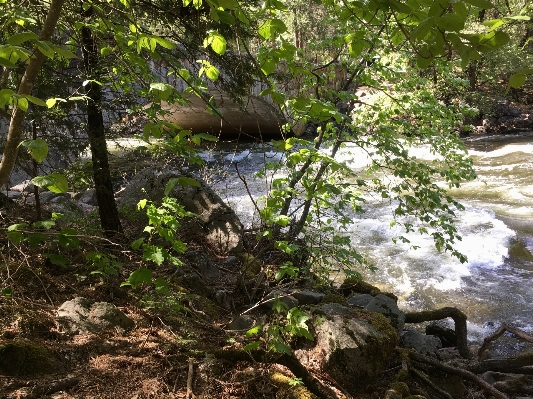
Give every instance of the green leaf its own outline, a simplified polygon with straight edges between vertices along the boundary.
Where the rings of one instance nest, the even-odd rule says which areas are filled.
[[[59,46],[52,46],[53,50],[60,56],[67,59],[71,59],[78,58],[78,56],[74,53]]]
[[[59,254],[45,254],[45,256],[52,264],[57,265],[64,266],[68,265],[69,261],[63,256]]]
[[[142,237],[135,240],[131,243],[131,248],[135,250],[139,250],[144,242],[144,238]]]
[[[0,108],[4,108],[6,105],[10,103],[12,97],[15,93],[13,90],[9,89],[4,89],[0,90]]]
[[[37,232],[37,233],[30,234],[28,237],[28,241],[31,247],[37,247],[48,240],[48,235],[41,233]]]
[[[222,22],[229,25],[234,25],[235,23],[235,18],[229,13],[225,11],[219,10],[217,10],[217,14],[221,22]]]
[[[11,68],[15,68],[16,66],[16,64],[10,61],[10,60],[0,56],[0,65],[4,67]]]
[[[484,25],[490,28],[490,30],[494,30],[501,26],[505,24],[505,21],[502,19],[496,19],[492,20],[488,20],[483,22],[483,26]]]
[[[22,111],[26,112],[28,109],[29,104],[27,99],[25,97],[21,97],[17,95],[14,96],[16,103],[17,107],[21,109]]]
[[[240,21],[245,24],[248,25],[250,24],[250,20],[248,18],[244,13],[244,12],[239,9],[237,9],[236,11],[235,9],[235,14],[239,20]]]
[[[269,38],[278,34],[284,33],[287,29],[287,28],[283,21],[279,19],[275,18],[273,19],[269,19],[262,24],[259,28],[258,32],[260,36],[264,38],[265,40]]]
[[[24,233],[19,231],[8,231],[7,234],[8,238],[11,240],[14,245],[17,245],[21,243],[25,238]]]
[[[79,239],[75,236],[78,232],[76,230],[67,228],[62,228],[58,237],[58,243],[64,248],[70,247],[73,248],[79,248]]]
[[[44,41],[38,41],[37,44],[38,49],[47,57],[53,60],[55,53],[54,49],[50,46],[50,44]]]
[[[120,286],[130,286],[135,289],[139,284],[145,283],[152,284],[152,273],[148,268],[143,267],[131,273],[127,281],[123,282]]]
[[[246,334],[246,338],[249,338],[254,335],[258,334],[261,330],[261,325],[257,325],[247,331]]]
[[[464,19],[456,14],[445,14],[437,19],[437,26],[443,30],[449,31],[453,31],[458,32],[464,29],[465,25],[465,19]]]
[[[47,188],[52,192],[57,193],[63,193],[67,191],[68,187],[68,183],[65,177],[58,173],[54,173],[44,176],[37,176],[30,181],[37,186]]]
[[[287,355],[291,355],[291,350],[290,346],[278,341],[279,342],[274,342],[273,347],[275,351],[280,352],[286,353]]]
[[[507,44],[510,40],[510,36],[506,32],[500,31],[495,32],[491,32],[483,36],[481,43],[485,45],[489,46],[493,49],[499,48]]]
[[[529,21],[532,19],[528,16],[524,15],[515,15],[517,16],[504,17],[505,20],[512,20],[525,21]]]
[[[490,1],[484,0],[465,0],[463,1],[474,6],[475,7],[482,9],[489,9],[494,8],[494,6]]]
[[[38,139],[34,140],[26,140],[22,141],[19,145],[26,147],[30,153],[31,156],[39,163],[43,161],[46,157],[48,153],[48,146],[46,142],[42,139]]]
[[[146,199],[142,199],[138,202],[137,207],[137,209],[140,210],[145,208],[147,204],[148,200]]]
[[[168,196],[175,186],[178,184],[185,188],[189,186],[200,187],[201,187],[201,183],[194,179],[189,177],[181,176],[182,177],[173,178],[169,179],[164,191],[164,196]]]
[[[38,37],[39,38],[37,34],[33,32],[22,32],[24,33],[15,34],[9,37],[8,36],[7,43],[9,44],[17,46],[27,41],[38,40]]]
[[[243,349],[245,351],[249,351],[257,349],[261,344],[263,342],[259,341],[254,341],[244,346]]]
[[[215,67],[211,65],[211,66],[205,68],[205,71],[204,71],[206,75],[210,80],[215,81],[218,79],[219,75],[219,70]]]
[[[267,76],[272,73],[276,70],[276,63],[271,59],[265,59],[261,64],[261,71]]]
[[[145,250],[143,256],[143,260],[146,261],[151,261],[155,263],[155,264],[159,266],[163,263],[165,259],[165,255],[166,251],[162,247],[153,245],[152,246],[148,246]]]
[[[174,88],[172,85],[166,83],[160,82],[156,82],[158,83],[151,83],[150,86],[150,92],[155,91],[156,93],[157,98],[158,98],[164,101],[168,100],[168,99]]]
[[[435,25],[436,19],[435,17],[430,17],[420,22],[416,28],[411,32],[411,38],[416,41],[417,40],[423,40],[427,35],[430,31],[433,26]]]
[[[211,31],[205,39],[203,44],[205,48],[209,46],[214,50],[217,54],[222,55],[225,53],[226,49],[226,44],[227,46],[226,40],[221,34],[215,31]]]
[[[218,0],[218,2],[219,6],[225,9],[234,10],[236,10],[239,6],[239,4],[237,0]]]
[[[159,37],[154,37],[155,41],[162,47],[171,50],[176,48],[176,45],[173,43],[163,38]]]
[[[425,57],[419,54],[417,54],[417,66],[422,69],[424,69],[428,67],[431,63],[432,62],[432,58],[428,57]]]
[[[512,88],[519,88],[524,85],[524,84],[526,80],[526,75],[522,74],[514,74],[510,77],[509,81],[508,86]]]
[[[46,103],[42,100],[33,96],[29,95],[25,95],[23,96],[31,102],[37,105],[45,107],[46,105]]]

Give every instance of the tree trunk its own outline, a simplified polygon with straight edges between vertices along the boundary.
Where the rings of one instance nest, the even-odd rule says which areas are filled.
[[[16,161],[18,153],[18,148],[21,141],[23,130],[23,124],[26,112],[21,109],[17,106],[15,106],[11,115],[11,119],[5,146],[0,166],[0,187],[8,182]],[[22,95],[30,95],[45,57],[43,53],[36,47],[23,76],[20,83],[17,94]],[[50,39],[55,29],[65,0],[52,0],[48,13],[39,36],[39,41],[45,41]]]
[[[101,224],[102,228],[107,236],[113,236],[114,234],[122,232],[122,228],[119,217],[114,195],[111,178],[110,171],[101,103],[102,97],[102,91],[100,85],[94,81],[90,81],[85,86],[87,98],[87,129],[92,157],[93,176]],[[96,80],[97,76],[98,58],[98,51],[96,41],[90,28],[82,27],[82,52],[85,69],[88,79]],[[85,16],[88,17],[92,14],[92,9],[89,9]]]

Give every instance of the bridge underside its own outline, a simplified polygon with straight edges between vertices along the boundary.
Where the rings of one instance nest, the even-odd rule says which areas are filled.
[[[178,104],[164,105],[163,109],[170,111],[164,119],[179,125],[184,129],[191,130],[194,134],[207,133],[217,136],[228,137],[238,137],[256,139],[265,139],[275,137],[281,137],[281,126],[287,122],[283,116],[279,114],[275,108],[261,97],[249,96],[244,99],[244,105],[241,106],[229,98],[227,94],[219,91],[211,90],[216,106],[222,115],[222,117],[208,111],[205,102],[193,94],[186,96],[190,103],[182,106]]]

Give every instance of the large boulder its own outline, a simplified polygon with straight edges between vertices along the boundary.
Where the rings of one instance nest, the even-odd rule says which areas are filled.
[[[322,319],[315,328],[315,344],[314,348],[297,349],[294,353],[301,363],[309,367],[317,364],[342,386],[353,392],[357,391],[376,378],[390,360],[398,338],[396,330],[389,323],[383,315],[363,310],[357,310],[335,303],[328,303],[315,308]]]
[[[134,326],[134,322],[121,311],[112,304],[105,302],[97,302],[93,300],[81,297],[77,297],[72,300],[63,303],[56,312],[57,320],[63,331],[74,334],[97,332],[110,329],[117,328],[125,330],[131,330]]]
[[[221,199],[219,195],[203,182],[200,182],[200,187],[190,185],[186,187],[177,184],[168,196],[176,198],[179,203],[184,206],[185,210],[194,213],[206,239],[217,253],[239,253],[243,251],[243,244],[242,240],[243,228],[242,224],[233,210]],[[117,201],[120,207],[135,206],[142,198],[157,202],[162,200],[166,186],[170,179],[191,176],[184,176],[181,172],[169,169],[160,170],[155,167],[150,167],[138,173],[121,193]]]
[[[346,301],[350,306],[361,307],[369,311],[383,314],[391,324],[399,332],[401,332],[405,323],[405,315],[398,307],[396,301],[388,296],[381,294],[376,295],[374,297],[368,294],[362,294],[358,295],[354,295]]]
[[[12,341],[8,342],[0,343],[0,373],[12,376],[28,376],[57,373],[63,371],[63,366],[59,360],[46,348],[36,343],[25,341]]]

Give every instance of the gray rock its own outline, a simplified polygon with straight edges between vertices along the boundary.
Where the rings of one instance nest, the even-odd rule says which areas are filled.
[[[276,301],[276,297],[290,309],[291,309],[299,305],[298,300],[294,296],[290,295],[287,291],[279,290],[275,290],[266,296],[262,305],[270,309],[272,309]]]
[[[353,392],[361,388],[361,381],[369,382],[378,376],[383,369],[389,362],[397,342],[397,332],[390,326],[382,315],[359,311],[336,303],[326,303],[317,308],[318,313],[322,314],[320,322],[315,326],[315,347],[308,349],[298,349],[293,352],[302,364],[316,367],[317,364],[342,386]]]
[[[223,263],[227,265],[231,265],[238,264],[240,261],[238,257],[231,255],[226,258]]]
[[[175,198],[188,211],[194,213],[204,235],[208,242],[218,253],[239,253],[243,251],[243,245],[242,241],[243,227],[235,212],[205,183],[201,182],[201,187],[190,186],[186,187],[177,184],[168,196]],[[120,194],[117,202],[120,207],[135,206],[142,199],[148,199],[159,203],[163,197],[166,186],[171,178],[187,177],[179,172],[168,169],[161,171],[153,167],[144,170],[136,175],[128,185]],[[188,227],[193,228],[192,224]]]
[[[96,190],[92,188],[84,192],[78,200],[80,202],[89,205],[94,206],[98,206],[98,204],[96,194]]]
[[[299,305],[312,305],[319,304],[325,295],[321,293],[319,293],[309,290],[295,290],[291,292],[292,296],[298,301]]]
[[[457,347],[457,337],[454,329],[450,328],[445,322],[441,321],[435,321],[428,324],[425,329],[426,335],[432,335],[438,337],[441,341],[443,348]]]
[[[373,301],[369,302],[365,307],[365,309],[371,311],[380,313],[384,315],[391,324],[392,326],[396,328],[398,332],[402,332],[405,322],[405,314],[401,311],[399,309],[395,300],[383,294],[379,294],[374,297]]]
[[[54,193],[50,191],[44,191],[40,193],[39,194],[39,198],[42,204],[43,203],[48,203],[52,201],[55,198],[59,196],[59,194]]]
[[[56,312],[56,318],[62,330],[68,333],[75,334],[95,332],[116,328],[127,330],[134,328],[134,322],[121,311],[112,304],[105,302],[99,302],[81,297],[77,297],[70,301],[63,303]]]
[[[374,298],[375,297],[369,294],[356,294],[347,299],[347,303],[349,306],[363,308],[369,304]]]
[[[247,315],[243,315],[236,318],[230,322],[228,326],[228,330],[234,331],[238,331],[247,330],[251,328],[255,325],[255,321],[251,316]]]
[[[190,289],[195,293],[202,296],[209,297],[212,295],[211,289],[207,286],[205,282],[198,274],[194,273],[188,273],[178,277],[178,282],[186,287]]]
[[[202,274],[203,277],[208,278],[216,278],[221,276],[220,271],[211,260],[204,252],[198,251],[187,251],[184,255],[187,260],[188,260],[189,264]]]
[[[24,180],[24,181],[16,185],[11,187],[10,190],[15,191],[21,192],[32,193],[34,192],[34,186],[31,182],[31,180]]]
[[[400,340],[400,346],[405,348],[412,349],[424,355],[434,355],[436,351],[442,348],[442,344],[438,338],[434,336],[422,334],[416,330],[410,328],[405,330],[401,333]]]

